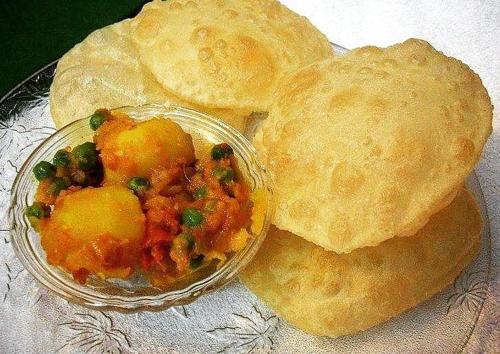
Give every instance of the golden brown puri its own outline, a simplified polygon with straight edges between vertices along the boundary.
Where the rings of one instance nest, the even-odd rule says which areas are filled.
[[[183,0],[148,3],[133,21],[132,37],[141,55],[141,60],[167,90],[188,101],[211,107],[266,111],[271,103],[271,97],[278,81],[284,73],[321,59],[332,57],[333,53],[329,41],[306,19],[296,14],[275,0],[209,0],[203,1]]]
[[[251,112],[238,112],[226,109],[209,109],[181,100],[165,90],[139,61],[136,51],[129,38],[130,32],[130,20],[125,20],[92,32],[84,41],[78,44],[61,58],[58,63],[55,77],[50,90],[50,104],[51,112],[55,125],[59,128],[75,120],[89,115],[99,108],[112,108],[130,105],[134,106],[149,103],[168,105],[174,104],[191,108],[214,115],[220,118],[241,131],[245,129],[246,117]]]
[[[276,210],[274,223],[278,228],[289,231],[323,247],[338,252],[349,252],[356,248],[375,245],[394,236],[412,235],[426,223],[430,216],[448,204],[479,158],[484,144],[491,132],[492,108],[489,97],[478,76],[464,64],[437,51],[424,41],[413,39],[384,49],[369,47],[357,49],[342,57],[313,64],[290,75],[282,82],[275,95],[275,103],[254,142],[274,181]]]
[[[92,33],[82,42],[78,44],[62,57],[57,66],[56,73],[50,92],[50,105],[52,115],[55,125],[59,128],[75,120],[92,114],[96,109],[104,107],[108,108],[149,103],[171,102],[164,98],[163,89],[147,71],[143,68],[134,52],[134,48],[128,38],[130,19],[102,28]]]
[[[377,246],[358,249],[348,254],[338,254],[324,249],[289,232],[279,230],[273,226],[257,255],[241,276],[242,281],[265,303],[291,324],[309,333],[334,337],[350,334],[370,328],[395,316],[429,298],[452,282],[456,277],[476,256],[480,247],[482,220],[474,199],[467,191],[463,190],[450,205],[433,216],[427,225],[414,236],[392,238]]]

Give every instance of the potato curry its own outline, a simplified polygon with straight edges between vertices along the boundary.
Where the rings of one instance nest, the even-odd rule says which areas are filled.
[[[145,274],[155,286],[167,285],[205,265],[224,262],[230,254],[244,248],[250,236],[246,230],[250,225],[252,206],[250,190],[239,171],[232,147],[224,143],[213,146],[207,156],[196,158],[192,138],[179,125],[168,119],[158,118],[137,122],[122,113],[99,110],[90,118],[90,126],[95,132],[94,141],[56,151],[52,161],[41,161],[34,168],[34,174],[39,183],[34,203],[25,210],[27,217],[38,232],[49,263],[66,269],[83,285],[90,274],[103,278],[127,278],[136,270]]]

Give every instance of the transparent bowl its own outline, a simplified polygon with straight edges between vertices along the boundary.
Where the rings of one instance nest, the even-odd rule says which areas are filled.
[[[167,290],[152,287],[140,275],[126,280],[101,280],[91,276],[84,286],[73,280],[72,275],[60,268],[48,264],[38,235],[30,225],[24,213],[27,206],[33,202],[37,184],[32,172],[33,168],[39,161],[46,160],[50,161],[58,149],[79,144],[92,139],[94,132],[90,129],[88,117],[74,122],[57,131],[41,144],[31,155],[22,167],[14,182],[12,191],[9,215],[11,226],[12,244],[17,255],[25,267],[35,278],[52,291],[69,300],[93,308],[131,311],[144,310],[158,310],[191,302],[201,295],[221,287],[233,280],[255,255],[266,235],[270,222],[272,211],[271,197],[272,192],[267,180],[264,168],[257,160],[255,148],[241,133],[221,121],[202,113],[181,107],[172,106],[168,107],[151,105],[138,107],[123,107],[115,110],[124,112],[137,121],[146,120],[154,116],[166,117],[177,123],[187,132],[192,135],[197,154],[213,144],[225,142],[231,145],[238,161],[240,170],[253,191],[260,189],[265,191],[265,211],[263,227],[258,232],[253,233],[245,248],[231,256],[219,269],[203,274],[198,274],[202,279],[182,279]]]

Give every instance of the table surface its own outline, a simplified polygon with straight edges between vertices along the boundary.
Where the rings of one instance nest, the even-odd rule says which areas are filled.
[[[386,46],[413,37],[424,39],[446,54],[459,58],[480,75],[491,97],[494,106],[500,107],[500,63],[498,59],[500,52],[500,4],[497,0],[453,1],[448,2],[431,0],[423,1],[399,0],[380,1],[360,0],[283,0],[282,2],[297,12],[309,18],[331,41],[349,48],[367,45]],[[0,47],[2,54],[0,61],[0,96],[36,69],[56,59],[93,29],[134,14],[143,1],[135,0],[126,2],[115,0],[105,2],[97,1],[81,1],[67,2],[50,0],[45,2],[19,0],[15,2],[1,2],[0,7]],[[482,159],[477,168],[478,176],[484,192],[489,213],[492,235],[500,232],[500,120],[498,110],[494,112],[493,133],[485,148]],[[493,244],[493,286],[500,289],[499,263],[500,244]],[[496,313],[500,316],[500,306],[498,301],[482,312]],[[500,338],[500,329],[497,325],[495,338]]]

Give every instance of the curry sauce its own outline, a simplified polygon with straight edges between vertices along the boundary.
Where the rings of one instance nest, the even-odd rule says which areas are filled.
[[[126,115],[99,109],[91,118],[90,127],[95,130],[94,141],[60,150],[56,153],[52,162],[43,161],[35,166],[34,173],[39,183],[34,203],[26,211],[29,220],[40,234],[49,263],[67,269],[79,283],[85,283],[90,275],[106,278],[127,278],[137,270],[147,276],[155,286],[166,286],[206,265],[225,262],[231,254],[244,248],[250,236],[247,230],[251,225],[252,205],[249,187],[239,170],[232,148],[224,143],[213,146],[210,152],[196,158],[191,136],[170,119],[156,118],[137,123]]]

